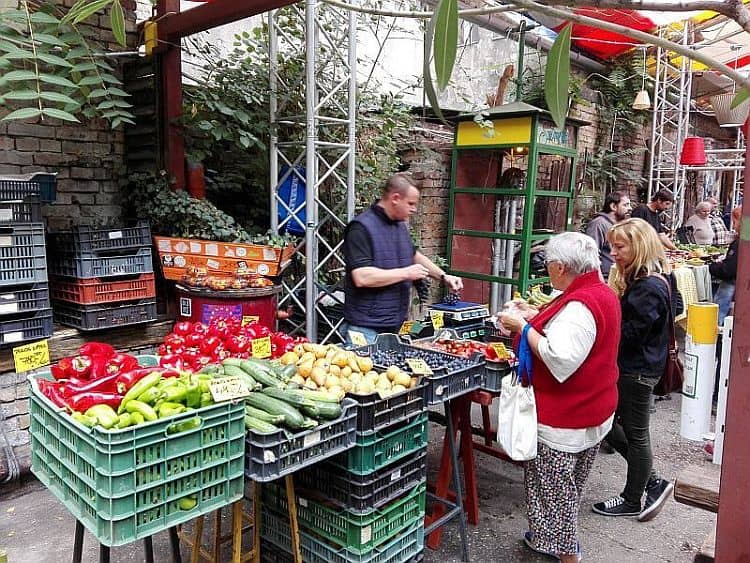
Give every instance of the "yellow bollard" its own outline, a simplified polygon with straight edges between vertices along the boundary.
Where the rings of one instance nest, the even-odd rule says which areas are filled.
[[[687,333],[695,344],[716,344],[718,333],[718,305],[713,303],[694,303],[688,305],[687,328]]]

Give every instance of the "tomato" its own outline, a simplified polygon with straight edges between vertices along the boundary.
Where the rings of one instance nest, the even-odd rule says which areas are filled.
[[[173,328],[173,333],[184,337],[191,333],[193,327],[193,323],[188,321],[176,322]]]

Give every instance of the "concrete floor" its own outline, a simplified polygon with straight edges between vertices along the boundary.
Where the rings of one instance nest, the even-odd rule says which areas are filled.
[[[670,501],[656,520],[640,524],[633,518],[608,518],[592,514],[590,504],[620,492],[624,482],[625,464],[617,454],[600,454],[588,482],[580,519],[580,537],[586,562],[616,563],[689,562],[711,527],[715,516],[706,512]],[[532,553],[519,541],[526,526],[522,469],[477,452],[476,457],[480,499],[480,524],[469,528],[471,557],[473,562],[544,562],[553,560]],[[71,560],[75,522],[63,506],[34,479],[29,479],[20,486],[0,492],[0,549],[7,550],[9,563],[56,563]],[[657,402],[657,412],[651,420],[657,470],[666,478],[673,479],[680,469],[691,463],[708,464],[701,451],[701,444],[679,438],[680,400]],[[457,528],[450,524],[446,529],[440,550],[425,552],[425,563],[460,561],[460,546]],[[136,543],[112,549],[111,562],[144,561],[141,543]],[[435,471],[439,459],[441,427],[432,425],[428,462]],[[170,562],[167,533],[161,533],[154,537],[155,561]],[[86,531],[83,561],[87,563],[98,561],[97,543]],[[187,549],[183,546],[183,561],[189,561]]]

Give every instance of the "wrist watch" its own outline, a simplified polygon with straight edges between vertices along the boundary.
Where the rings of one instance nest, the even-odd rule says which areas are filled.
[[[444,285],[445,285],[446,278],[446,274],[444,273],[442,273],[440,277],[441,284]]]

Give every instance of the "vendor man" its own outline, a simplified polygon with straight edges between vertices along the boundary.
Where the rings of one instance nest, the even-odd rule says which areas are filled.
[[[660,218],[661,214],[671,208],[674,202],[674,196],[671,190],[665,188],[657,191],[653,196],[650,202],[646,204],[641,204],[632,211],[631,216],[635,218],[640,218],[648,222],[656,231],[660,240],[665,248],[674,251],[676,247],[667,234],[665,226],[662,223]]]
[[[462,280],[458,277],[447,274],[413,246],[408,227],[408,218],[417,211],[420,192],[407,173],[398,173],[390,178],[383,189],[381,198],[347,224],[344,241],[344,252],[346,264],[345,294],[343,335],[350,341],[349,331],[361,332],[369,342],[373,342],[378,333],[397,332],[408,315],[412,283],[429,277],[440,281],[452,291],[457,292],[463,288]]]

